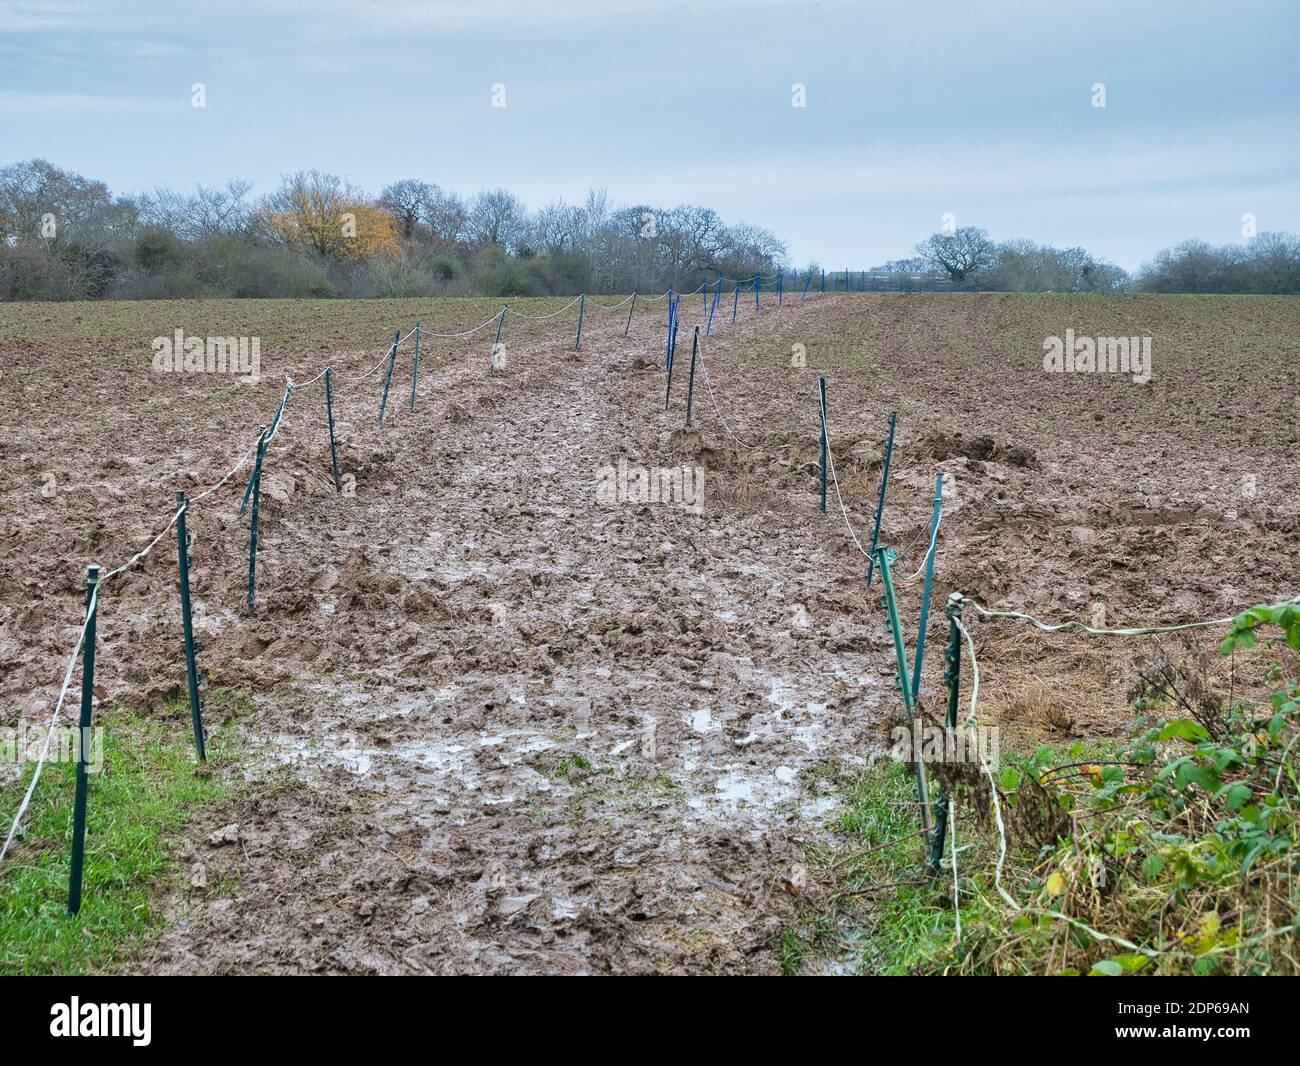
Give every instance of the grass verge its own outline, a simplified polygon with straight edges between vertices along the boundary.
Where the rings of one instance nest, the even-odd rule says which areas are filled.
[[[76,974],[101,970],[137,951],[161,926],[164,918],[155,903],[177,875],[174,835],[203,807],[225,798],[229,790],[225,772],[228,757],[209,746],[207,766],[198,768],[187,730],[175,726],[188,721],[188,708],[168,708],[176,713],[168,722],[144,718],[117,707],[104,716],[103,769],[89,778],[85,869],[82,907],[76,919],[66,913],[75,772],[74,761],[47,763],[27,813],[22,834],[0,875],[0,974]],[[16,810],[30,775],[25,772],[20,782],[0,790],[0,808],[9,816]]]

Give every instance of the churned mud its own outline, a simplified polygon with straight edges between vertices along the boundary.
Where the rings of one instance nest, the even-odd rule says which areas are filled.
[[[248,753],[246,797],[206,818],[181,843],[186,885],[169,900],[170,928],[136,965],[141,972],[776,972],[772,944],[808,887],[805,849],[823,842],[835,807],[817,767],[862,765],[885,749],[898,708],[891,642],[832,485],[825,516],[818,511],[817,376],[825,375],[838,486],[857,537],[868,539],[888,412],[900,417],[881,541],[903,552],[895,566],[910,649],[935,475],[946,474],[923,692],[937,699],[949,591],[1057,621],[1072,617],[1119,625],[1192,621],[1297,592],[1296,311],[1287,301],[839,296],[749,311],[707,340],[694,385],[693,427],[684,427],[692,328],[701,308],[684,300],[670,409],[665,411],[662,304],[639,310],[626,339],[623,312],[588,306],[581,352],[573,351],[573,316],[508,327],[505,371],[488,374],[490,336],[425,342],[415,410],[410,410],[410,342],[400,352],[382,431],[373,425],[384,371],[357,382],[382,351],[383,328],[349,324],[350,304],[229,306],[251,316],[293,313],[303,326],[263,348],[263,383],[150,372],[148,338],[184,324],[185,306],[140,305],[133,320],[97,334],[99,306],[73,305],[84,322],[14,320],[0,330],[4,408],[0,612],[3,718],[47,716],[78,628],[84,564],[123,562],[167,522],[175,489],[198,491],[222,476],[273,414],[286,372],[305,382],[332,361],[343,494],[330,476],[321,383],[293,395],[266,463],[255,612],[247,614],[247,518],[238,516],[243,474],[192,510],[194,599],[212,743],[235,737]],[[971,620],[986,686],[985,715],[1013,733],[1091,735],[1119,730],[1136,646],[1033,633],[1018,623]],[[170,701],[182,691],[174,538],[165,538],[142,565],[104,586],[96,693],[188,724]],[[1065,330],[1155,335],[1152,382],[1043,372],[1041,342]],[[494,308],[445,300],[429,330],[472,326]],[[640,474],[655,484],[652,503],[639,497]]]

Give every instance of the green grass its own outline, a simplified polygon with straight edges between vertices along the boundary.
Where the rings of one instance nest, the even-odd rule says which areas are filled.
[[[102,771],[89,778],[86,850],[82,908],[76,919],[66,913],[75,767],[73,762],[47,763],[28,811],[22,835],[0,876],[0,974],[82,974],[109,967],[146,943],[164,922],[157,901],[178,878],[175,835],[202,808],[227,796],[222,757],[209,747],[209,765],[198,771],[188,731],[175,725],[188,719],[179,712],[168,724],[115,709],[106,716]],[[0,806],[9,816],[16,808],[30,775],[25,771],[21,783],[0,790]]]

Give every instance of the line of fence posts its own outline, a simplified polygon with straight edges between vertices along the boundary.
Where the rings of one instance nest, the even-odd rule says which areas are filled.
[[[86,571],[86,621],[83,639],[82,684],[68,903],[70,916],[80,911],[84,870],[84,850],[92,712],[99,565],[91,564]],[[188,696],[197,758],[206,762],[206,749],[196,657],[201,645],[193,636],[189,575],[191,537],[184,521],[189,506],[183,491],[176,492],[179,583]],[[256,558],[260,509],[260,481],[269,438],[281,418],[290,391],[286,390],[269,431],[267,426],[259,427],[255,462],[240,509],[242,515],[251,496],[252,508],[249,531],[248,613],[254,612],[256,581]],[[337,493],[341,491],[332,408],[332,368],[327,366],[323,372],[332,475]],[[821,419],[821,467],[820,508],[825,513],[827,448],[825,378],[818,378]],[[677,301],[669,288],[669,337],[666,358],[668,374],[665,410],[669,406],[677,324]],[[389,352],[389,361],[376,424],[381,428],[401,334],[397,329]],[[692,423],[694,375],[698,353],[699,325],[694,327],[688,386],[686,426]],[[422,326],[417,323],[414,333],[415,343],[410,408],[415,410]],[[710,305],[707,282],[701,288],[707,312],[710,331],[723,282],[720,277]],[[876,519],[878,530],[893,436],[893,413]],[[880,556],[893,627],[898,627],[884,555]],[[508,308],[503,304],[493,345],[494,365]],[[949,720],[955,726],[956,680],[950,681]],[[954,623],[946,658],[959,663],[959,645],[954,647],[956,628]],[[581,298],[575,350],[579,350],[585,310],[585,293]],[[637,297],[634,291],[624,334],[628,335]],[[733,294],[733,323],[736,317],[740,285],[737,281]],[[947,611],[951,621],[960,594],[953,593]],[[903,685],[910,720],[912,712],[911,691]],[[942,826],[931,845],[942,851]],[[760,276],[754,278],[756,308],[759,304]],[[924,791],[924,770],[919,765],[918,788]],[[901,634],[896,634],[896,652],[903,657]],[[777,274],[778,304],[782,295],[781,273]],[[936,518],[941,485],[942,475],[936,488]],[[930,573],[927,569],[926,602],[930,586]],[[804,296],[811,281],[811,273],[805,280]],[[921,666],[918,646],[917,677]]]
[[[101,567],[92,563],[86,569],[86,619],[83,639],[82,678],[77,761],[67,910],[70,915],[77,915],[81,905],[84,862],[85,831],[88,796],[89,748],[91,732],[96,636],[97,589]]]
[[[200,646],[193,634],[189,571],[192,560],[190,553],[192,538],[185,527],[188,504],[184,491],[176,491],[177,514],[178,580],[180,599],[183,643],[186,665],[187,690],[196,752],[199,762],[206,761],[205,740],[199,691],[201,676],[197,668],[196,657]]]
[[[867,589],[871,587],[873,579],[873,568],[875,561],[881,523],[885,502],[896,427],[896,411],[889,414],[889,428],[882,460],[882,470],[873,524],[873,528],[866,580]]]

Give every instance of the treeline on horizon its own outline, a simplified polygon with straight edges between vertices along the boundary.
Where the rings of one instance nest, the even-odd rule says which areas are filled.
[[[311,170],[283,177],[278,190],[255,200],[246,181],[186,192],[160,187],[134,195],[115,195],[106,184],[36,159],[0,168],[0,300],[133,299],[227,297],[353,298],[458,295],[511,296],[692,290],[704,282],[784,271],[792,292],[811,274],[820,284],[821,266],[791,264],[782,240],[758,224],[726,224],[715,210],[701,206],[612,205],[607,193],[592,191],[578,206],[558,201],[532,211],[505,189],[484,190],[469,199],[421,179],[399,179],[373,197],[337,176]],[[1216,247],[1195,239],[1160,251],[1134,275],[1077,247],[1060,249],[1021,239],[995,243],[983,229],[964,227],[937,232],[916,246],[916,256],[850,272],[849,287],[1071,292],[1300,293],[1300,237],[1263,232],[1242,244]],[[827,270],[826,288],[843,288],[843,269]]]

